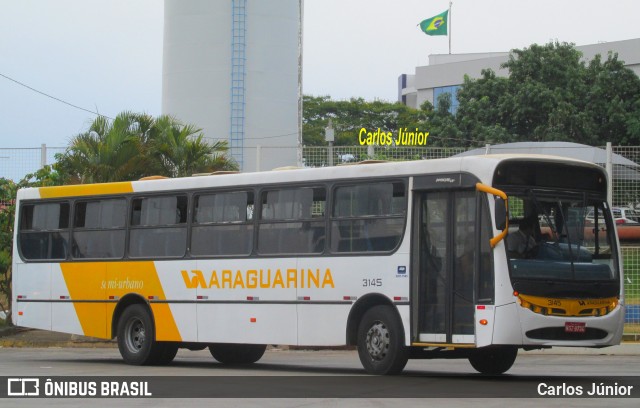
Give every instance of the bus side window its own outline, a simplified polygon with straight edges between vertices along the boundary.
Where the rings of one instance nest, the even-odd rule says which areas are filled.
[[[26,205],[22,205],[21,212],[19,232],[20,236],[19,240],[20,250],[24,258],[28,260],[44,260],[48,259],[57,260],[62,260],[67,258],[69,235],[68,229],[69,225],[70,205],[66,202],[59,202],[57,203],[42,203]]]
[[[204,194],[196,196],[194,200],[194,212],[193,225],[191,231],[191,254],[198,256],[211,255],[209,256],[249,255],[252,249],[253,233],[252,215],[253,211],[253,192],[236,192]]]
[[[186,224],[188,201],[186,195],[174,195],[170,196],[156,196],[133,199],[132,208],[129,253],[131,257],[181,257],[185,255],[187,233]]]
[[[124,257],[125,243],[126,199],[121,198],[90,201],[84,201],[76,202],[74,214],[74,228],[72,240],[72,254],[74,258],[107,259]]]
[[[379,182],[336,187],[334,194],[331,228],[331,252],[380,252],[391,251],[398,245],[404,230],[407,203],[404,184],[399,182]]]
[[[312,188],[305,187],[263,191],[261,195],[262,213],[258,233],[258,251],[262,254],[301,254],[320,253],[324,252],[325,236],[324,209],[326,205],[326,189],[318,187]]]

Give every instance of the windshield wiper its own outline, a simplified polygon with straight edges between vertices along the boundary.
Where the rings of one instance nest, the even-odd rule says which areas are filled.
[[[578,219],[578,227],[577,231],[578,235],[577,240],[577,256],[576,261],[580,262],[580,256],[581,244],[584,238],[584,230],[586,219],[586,214],[587,200],[586,193],[583,192],[582,202],[581,207],[580,213]]]
[[[562,221],[563,228],[565,228],[567,235],[570,263],[571,266],[572,280],[576,281],[574,260],[572,246],[571,242],[571,237],[567,220],[564,215],[564,212],[562,208],[562,202],[558,198],[558,208]]]

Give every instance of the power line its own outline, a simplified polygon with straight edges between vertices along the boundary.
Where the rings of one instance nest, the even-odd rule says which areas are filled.
[[[0,76],[1,76],[13,82],[30,90],[52,99],[72,107],[86,112],[112,120],[114,119],[105,115],[81,107],[68,102],[56,97],[43,92],[23,83],[5,75],[0,72]]]
[[[114,120],[113,118],[85,108],[78,106],[46,93],[36,89],[10,77],[0,73],[1,76],[13,82],[30,90],[52,99],[72,107],[110,120]],[[256,140],[269,139],[297,135],[298,131],[293,133],[260,137],[245,137],[244,140]],[[488,143],[485,141],[472,140],[461,138],[456,138],[438,137],[434,135],[433,136],[438,139],[460,141],[470,143]],[[206,137],[208,139],[214,139],[216,138]]]

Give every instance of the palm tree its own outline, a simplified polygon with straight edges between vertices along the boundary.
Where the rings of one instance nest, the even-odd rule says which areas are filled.
[[[226,141],[217,141],[211,145],[205,141],[201,130],[192,125],[183,125],[173,117],[166,115],[156,118],[148,143],[150,161],[155,166],[156,174],[172,177],[179,177],[190,176],[196,173],[211,172],[223,170],[237,170],[237,165],[225,154],[228,149]]]
[[[170,177],[190,176],[195,173],[237,169],[236,163],[226,156],[227,147],[226,142],[220,141],[210,144],[205,141],[201,130],[192,125],[183,125],[173,117],[165,115],[155,118],[149,115],[129,112],[123,112],[113,120],[98,116],[87,131],[73,138],[64,154],[59,157],[54,169],[64,176],[67,182],[72,184],[135,180],[144,176],[159,175]]]
[[[73,138],[64,154],[59,158],[55,167],[58,171],[66,176],[68,182],[75,183],[91,183],[130,180],[139,178],[145,174],[147,168],[146,164],[144,134],[149,133],[150,125],[147,115],[142,115],[129,112],[122,112],[113,121],[101,116],[95,119],[87,132],[78,135]]]

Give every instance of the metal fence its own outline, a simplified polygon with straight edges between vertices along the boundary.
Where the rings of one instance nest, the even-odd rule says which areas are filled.
[[[51,164],[55,162],[55,154],[65,152],[65,147],[49,147],[42,145],[41,147],[33,148],[0,148],[0,178],[6,178],[17,182],[22,179],[25,175],[35,172],[47,164]]]
[[[398,161],[444,158],[465,152],[468,148],[456,147],[382,147],[350,146],[337,146],[332,148],[328,147],[302,147],[302,164],[306,167],[319,167],[342,164],[370,159]],[[610,149],[614,159],[609,158],[613,177],[612,201],[614,206],[633,208],[640,208],[640,146],[615,146]],[[37,148],[0,148],[0,177],[8,178],[16,181],[46,165],[54,163],[56,154],[65,151],[62,147],[43,147]],[[625,277],[625,288],[627,307],[625,333],[640,336],[640,240],[621,240]],[[257,149],[259,153],[256,157],[258,170],[260,167],[259,163],[268,155],[278,154],[283,149],[298,149],[294,147],[278,147]],[[487,153],[500,153],[499,148],[489,146],[485,148]],[[562,155],[562,149],[554,154]],[[606,162],[600,164],[606,167]]]
[[[612,149],[613,153],[617,154],[634,163],[628,163],[614,167],[613,188],[613,204],[630,208],[640,208],[640,167],[640,146],[617,146]],[[640,242],[627,243],[621,240],[622,253],[625,275],[625,294],[627,305],[625,332],[640,337]]]
[[[441,147],[395,147],[353,146],[317,147],[303,147],[303,165],[306,167],[322,167],[366,160],[379,160],[400,161],[445,158],[464,152],[469,149],[458,147],[449,147],[445,148]]]

